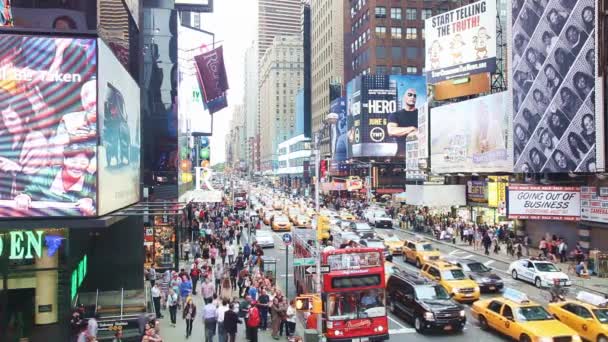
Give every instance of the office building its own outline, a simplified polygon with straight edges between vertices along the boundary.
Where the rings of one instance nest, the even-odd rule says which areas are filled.
[[[258,61],[260,61],[266,51],[272,44],[276,36],[281,35],[295,35],[300,34],[301,28],[300,20],[301,4],[301,0],[258,0],[258,32],[257,45]]]

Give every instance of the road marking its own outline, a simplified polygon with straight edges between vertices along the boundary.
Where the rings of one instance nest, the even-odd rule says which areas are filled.
[[[473,254],[469,254],[461,258],[465,259],[469,259],[475,256]]]
[[[286,274],[288,275],[284,274],[280,274],[280,277],[293,277],[293,275],[291,274]]]
[[[485,266],[489,266],[496,261],[493,260],[489,260],[483,263]]]
[[[460,250],[455,249],[448,253],[450,255],[456,255],[466,253],[468,252]]]
[[[403,329],[408,329],[398,321],[389,316],[387,316],[390,320],[399,326]]]
[[[395,334],[405,334],[414,333],[417,331],[413,328],[401,328],[399,329],[389,329],[389,333],[390,335]]]

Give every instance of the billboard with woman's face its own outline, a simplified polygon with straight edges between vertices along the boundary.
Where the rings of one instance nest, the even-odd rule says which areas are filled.
[[[97,214],[97,168],[96,155],[97,133],[97,42],[93,39],[81,39],[27,36],[4,34],[0,36],[0,218],[48,216],[93,216]]]

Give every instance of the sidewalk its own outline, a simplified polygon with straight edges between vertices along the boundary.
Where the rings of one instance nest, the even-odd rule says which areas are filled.
[[[496,254],[491,251],[489,255],[485,255],[483,248],[481,249],[475,249],[467,243],[461,242],[459,237],[456,238],[456,245],[449,242],[438,240],[428,234],[425,234],[401,227],[397,222],[394,226],[401,231],[410,235],[423,235],[427,239],[441,245],[448,246],[480,256],[504,263],[508,265],[517,259],[516,257],[512,257],[506,253],[506,248],[502,247],[500,251]],[[603,295],[608,295],[608,279],[595,276],[591,276],[589,279],[579,278],[572,274],[568,274],[573,281],[574,286],[583,290],[599,293]],[[566,274],[570,264],[566,263],[554,263]],[[538,255],[539,251],[535,248],[530,248],[530,255]]]

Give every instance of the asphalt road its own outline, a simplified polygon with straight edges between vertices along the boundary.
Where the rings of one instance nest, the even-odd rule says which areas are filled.
[[[508,341],[509,339],[494,332],[481,330],[476,321],[471,317],[470,306],[466,306],[467,317],[468,321],[463,333],[452,334],[436,333],[430,333],[423,335],[418,334],[410,323],[392,314],[389,315],[390,341],[399,341],[409,337],[415,337],[417,341],[469,341],[473,340],[486,342],[499,341]],[[487,266],[492,267],[496,273],[502,277],[506,286],[526,293],[531,300],[544,304],[548,302],[548,295],[546,291],[537,289],[533,285],[512,279],[507,270],[508,264],[470,253],[445,245],[437,244],[433,246],[438,248],[442,254],[468,259],[472,259],[482,262]],[[287,288],[290,297],[295,293],[293,281],[293,275],[290,270],[293,256],[290,247],[287,254],[281,238],[284,233],[273,233],[276,247],[265,249],[265,256],[276,259],[276,272],[279,286],[283,289]],[[377,233],[382,234],[393,233],[402,238],[411,237],[413,234],[395,229],[376,229]],[[405,269],[412,271],[419,271],[416,267],[403,261],[400,256],[395,256],[393,262]],[[483,294],[481,298],[490,298],[498,294]],[[262,228],[269,231],[268,225]]]

